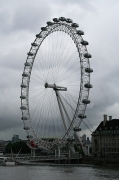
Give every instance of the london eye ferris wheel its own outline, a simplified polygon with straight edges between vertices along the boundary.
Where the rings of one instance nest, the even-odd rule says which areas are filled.
[[[82,38],[84,32],[78,29],[79,25],[68,18],[61,17],[59,18],[54,18],[52,22],[48,21],[46,27],[41,27],[40,33],[36,34],[36,37],[33,43],[31,43],[31,48],[27,54],[27,58],[25,63],[23,72],[22,76],[21,91],[21,107],[22,117],[24,128],[26,131],[28,140],[28,144],[30,148],[37,149],[50,150],[59,143],[61,144],[65,142],[72,142],[77,138],[83,147],[82,142],[80,138],[80,125],[82,121],[86,117],[85,113],[87,104],[91,103],[90,102],[89,98],[89,89],[93,87],[90,83],[90,74],[94,71],[90,68],[90,64],[89,60],[92,56],[88,53],[87,48],[88,42]],[[52,138],[55,139],[51,142],[43,140],[45,138]]]

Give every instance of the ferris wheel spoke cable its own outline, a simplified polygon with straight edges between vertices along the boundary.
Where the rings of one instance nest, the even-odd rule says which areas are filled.
[[[71,50],[68,50],[67,54],[65,55],[65,57],[62,59],[62,63],[59,65],[59,69],[62,69],[67,66],[66,65],[68,65],[70,63],[70,61],[72,58],[73,57],[73,60],[76,55],[76,53],[72,52],[72,54],[70,55],[70,57],[67,57],[67,55],[69,55],[69,52],[71,52]],[[65,61],[66,61],[66,64]],[[67,61],[66,61],[67,60]]]
[[[37,61],[35,61],[34,65],[34,69],[38,70],[37,71],[36,73],[36,71],[32,71],[32,72],[34,75],[35,76],[42,80],[43,80],[45,79],[41,79],[40,75],[37,73],[41,73],[41,68],[43,73],[43,71],[45,71],[42,64],[41,65],[40,60],[38,56],[37,57]],[[40,63],[40,68],[39,66]],[[43,76],[44,78],[44,73]]]
[[[55,32],[54,35],[56,35],[55,37],[55,40],[56,41],[54,45],[55,45],[54,47],[55,47],[55,52],[54,51],[53,62],[56,62],[56,64],[58,64],[58,62],[57,62],[57,56],[59,55],[60,47],[62,45],[60,43],[62,43],[62,41],[59,42],[59,49],[58,49],[58,38],[56,38],[56,36],[58,36],[58,32]],[[56,52],[58,52],[56,53]],[[57,34],[57,35],[56,34]]]
[[[47,63],[47,57],[46,56],[47,53],[45,52],[46,53],[42,52],[42,48],[41,51],[38,53],[37,59],[41,67],[42,67],[43,70],[45,72],[45,70],[48,64],[48,69],[50,68],[50,63],[49,62]],[[44,49],[47,49],[45,47],[46,46],[46,43],[45,44],[43,44]],[[46,79],[47,79],[49,73],[47,75],[45,75]],[[39,55],[41,55],[41,59]],[[43,62],[41,63],[41,62]],[[45,42],[45,41],[44,41]],[[43,63],[43,64],[42,64]],[[47,70],[48,71],[48,70]]]
[[[44,90],[42,90],[42,92],[35,94],[34,96],[31,96],[30,101],[31,101],[31,103],[34,102],[35,99],[38,100],[38,97],[39,97],[44,94]],[[33,90],[32,93],[34,93]],[[31,92],[31,91],[30,91]],[[36,92],[36,91],[35,91]],[[31,93],[30,94],[31,94]]]
[[[57,63],[59,67],[59,63],[61,63],[61,60],[64,52],[65,47],[64,47],[64,44],[65,44],[65,39],[67,39],[65,38],[65,33],[62,32],[61,36],[62,35],[60,39],[56,38],[57,39],[57,45],[58,45],[58,42],[59,42],[59,46],[57,46],[57,51],[58,53],[57,53],[55,58],[57,59]],[[58,37],[60,32],[57,31],[57,37]],[[62,52],[60,52],[62,50]],[[60,40],[60,41],[59,40]],[[58,51],[59,51],[59,52]]]
[[[66,41],[66,38],[65,38],[65,33],[62,33],[63,36],[60,36],[63,37],[62,39],[60,38],[60,46],[59,46],[60,48],[58,48],[58,50],[59,52],[57,53],[56,61],[57,61],[57,64],[59,68],[58,68],[57,75],[60,69],[62,68],[60,68],[60,65],[63,60],[61,61],[62,57],[65,56],[63,55],[64,54],[64,51],[66,46],[63,45],[66,44],[65,42]],[[61,50],[59,51],[59,49]],[[62,51],[61,51],[62,50]],[[60,51],[61,51],[61,52]]]
[[[88,118],[87,119],[87,120],[92,130],[93,132],[94,130],[94,128],[92,124]]]
[[[59,74],[61,75],[57,78],[62,77],[64,78],[64,74],[68,73],[69,72],[73,69],[71,68],[75,68],[73,67],[75,66],[79,63],[73,65],[64,72],[63,73],[63,74]],[[75,73],[75,72],[74,71],[74,73]],[[67,75],[68,77],[68,74]]]
[[[41,70],[39,70],[38,65],[35,64],[35,66],[38,72],[34,71],[32,72],[32,75],[33,77],[32,78],[35,80],[38,81],[38,80],[42,80],[44,82],[45,76],[44,76],[43,70],[42,71]],[[41,78],[41,76],[40,76],[42,72],[42,76],[43,78]],[[39,73],[39,75],[37,73]],[[34,78],[33,78],[34,77]]]
[[[41,107],[40,110],[39,117],[36,129],[38,134],[39,133],[38,129],[39,131],[39,126],[41,126],[41,132],[40,133],[42,134],[40,134],[42,138],[43,134],[42,135],[43,128],[43,124],[44,116],[43,118],[42,114],[45,114],[41,112],[44,111],[45,103],[44,104],[43,100],[45,96],[45,92],[43,98],[42,97],[40,102],[39,100],[40,105],[42,102],[42,106],[39,107]],[[39,112],[39,111],[38,110],[38,112]],[[41,123],[40,124],[40,122],[41,122]]]
[[[64,98],[65,97],[60,94],[61,96],[69,107],[75,112],[74,108],[70,105],[72,104],[70,103]],[[74,104],[77,104],[74,100],[72,101],[76,103]],[[67,96],[69,99],[68,93]],[[70,99],[72,100],[71,97]]]
[[[67,112],[66,116],[67,116],[68,120],[69,121],[69,117],[67,116],[67,114],[70,114],[70,111],[73,110],[72,106],[70,105],[71,103],[70,100],[68,100],[70,98],[67,96],[67,101],[66,98],[63,97],[64,101],[66,104],[64,105],[66,109],[65,114]],[[61,94],[60,95],[62,97]],[[70,122],[70,123],[72,123]],[[66,106],[65,105],[66,105]],[[68,106],[67,106],[68,105]],[[67,108],[66,107],[67,107]],[[68,113],[69,112],[69,113]]]
[[[43,79],[38,77],[33,74],[32,73],[32,78],[30,79],[30,83],[34,83],[35,86],[35,83],[38,85],[43,83],[45,81]]]
[[[61,51],[62,49],[62,53],[60,53],[59,57],[58,55],[59,59],[58,57],[58,63],[59,69],[62,69],[62,64],[64,64],[64,60],[66,60],[62,57],[64,57],[65,50],[66,48],[66,44],[68,44],[67,40],[67,36],[66,36],[62,39],[61,43],[62,42],[61,46],[60,47]],[[64,35],[66,34],[64,33],[63,33]],[[62,62],[61,60],[62,58]],[[59,73],[58,71],[57,73]],[[65,39],[65,37],[66,37],[66,38]],[[65,46],[64,47],[64,45],[65,45]],[[68,53],[68,52],[67,51],[67,53]]]
[[[53,119],[51,119],[52,109],[53,109],[52,106],[53,106],[50,102],[52,101],[50,100],[54,98],[52,98],[53,96],[53,92],[51,97],[49,97],[48,102],[48,104],[51,104],[51,106],[48,106],[46,110],[48,113],[46,118],[48,118],[46,121],[47,125],[48,123],[49,129],[52,127],[50,127],[52,123]],[[49,131],[50,133],[50,130]]]
[[[72,101],[73,102],[76,104],[78,103],[74,100],[78,98],[77,97],[73,95],[69,94],[71,93],[69,91],[68,94],[69,97]],[[77,92],[78,92],[78,91],[77,90]]]
[[[68,65],[70,63],[70,59],[69,58],[65,64],[63,62],[61,67],[61,64],[59,70],[61,69],[60,76],[59,74],[58,79],[59,77],[64,75],[65,74],[67,73],[65,72],[69,72],[67,71],[72,69],[68,68],[68,70],[66,70],[63,68],[67,66],[65,65]],[[65,62],[65,61],[64,60],[64,62]],[[64,70],[65,70],[65,71],[64,72]]]
[[[29,108],[31,109],[31,114],[32,118],[31,116],[32,119],[34,117],[34,113],[37,112],[37,107],[38,109],[39,101],[38,103],[34,102],[36,103],[31,102],[31,106],[35,108],[31,108],[33,109]],[[35,119],[34,122],[33,120],[34,124],[36,123]]]
[[[32,77],[33,80],[37,82],[40,82],[38,81],[39,79],[42,80],[43,82],[45,81],[41,78],[37,77],[37,76],[32,73],[32,74],[34,77],[35,78]],[[36,76],[38,79],[37,81]]]
[[[77,70],[70,75],[69,76],[67,75],[69,77],[64,77],[63,75],[65,74],[62,75],[62,79],[58,79],[60,80],[56,82],[59,83],[61,80],[61,82],[65,80],[68,80],[69,78],[69,80],[74,77],[79,77],[80,75],[80,73],[76,74],[73,73],[76,73],[78,70],[79,72],[79,69]],[[73,76],[73,74],[74,74],[74,75]]]
[[[85,125],[90,131],[92,134],[92,131],[88,125],[84,122],[84,120],[81,121],[85,124]]]

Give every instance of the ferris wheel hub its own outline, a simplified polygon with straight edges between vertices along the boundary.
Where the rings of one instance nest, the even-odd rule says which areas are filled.
[[[65,87],[58,86],[55,84],[51,84],[45,83],[45,86],[44,84],[45,88],[53,88],[54,90],[61,91],[67,91],[67,88]]]

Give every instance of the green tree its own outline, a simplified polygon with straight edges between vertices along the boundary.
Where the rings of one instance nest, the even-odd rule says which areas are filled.
[[[6,153],[11,153],[11,149],[12,151],[12,152],[16,154],[20,151],[21,154],[25,154],[30,153],[30,149],[27,145],[25,141],[21,141],[12,143],[11,142],[7,144],[9,145],[7,145],[5,151],[6,149]],[[21,152],[20,150],[21,148]]]

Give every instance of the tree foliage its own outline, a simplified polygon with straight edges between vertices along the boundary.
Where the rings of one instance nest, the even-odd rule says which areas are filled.
[[[5,151],[6,149],[6,153],[11,153],[11,151],[16,154],[20,151],[21,154],[25,154],[30,153],[30,149],[27,145],[25,141],[18,141],[20,142],[16,142],[12,143],[13,142],[8,143],[8,146],[7,144]],[[20,150],[21,148],[21,152]]]

